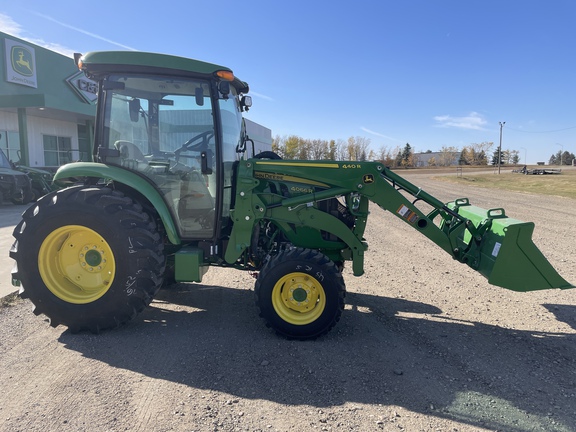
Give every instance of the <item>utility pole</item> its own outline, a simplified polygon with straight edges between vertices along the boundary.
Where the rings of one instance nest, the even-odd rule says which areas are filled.
[[[499,122],[500,128],[500,139],[498,151],[498,174],[500,174],[501,162],[502,152],[501,154],[502,140],[502,129],[506,122]]]

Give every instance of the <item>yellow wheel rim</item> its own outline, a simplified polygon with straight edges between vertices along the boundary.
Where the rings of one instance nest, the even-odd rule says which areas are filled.
[[[104,238],[94,231],[84,226],[68,225],[57,229],[50,233],[41,244],[38,257],[38,266],[41,277],[49,290],[60,299],[70,303],[79,304],[84,304],[92,302],[103,296],[111,286],[115,273],[115,261],[111,248]]]
[[[295,272],[286,275],[277,281],[272,292],[272,304],[277,314],[285,321],[294,325],[306,325],[311,323],[318,319],[324,310],[326,305],[326,296],[323,288],[316,278],[305,273]]]

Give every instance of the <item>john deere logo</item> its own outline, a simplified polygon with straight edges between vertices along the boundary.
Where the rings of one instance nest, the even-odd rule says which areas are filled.
[[[363,183],[368,184],[374,183],[374,176],[371,174],[365,174],[363,177]]]
[[[4,43],[5,75],[5,81],[14,84],[37,88],[37,76],[35,50],[32,46],[25,45],[18,41],[5,38]]]
[[[24,76],[29,77],[34,75],[34,71],[33,56],[31,52],[27,49],[21,46],[13,46],[11,52],[12,67],[14,71]]]

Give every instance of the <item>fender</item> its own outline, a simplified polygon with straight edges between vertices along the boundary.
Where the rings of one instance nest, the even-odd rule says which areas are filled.
[[[158,213],[161,219],[170,242],[175,245],[180,245],[181,241],[179,237],[170,212],[159,192],[148,182],[138,175],[124,169],[99,163],[89,162],[76,162],[61,166],[58,170],[54,177],[54,181],[60,180],[73,177],[92,177],[115,181],[126,185],[138,191],[147,198]]]

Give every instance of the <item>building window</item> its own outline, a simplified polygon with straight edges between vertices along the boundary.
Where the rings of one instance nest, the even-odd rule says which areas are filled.
[[[59,166],[68,163],[72,161],[71,137],[62,137],[47,135],[43,135],[44,157],[46,166]]]
[[[0,147],[3,151],[9,160],[16,162],[21,158],[19,156],[20,144],[19,132],[0,130]]]

